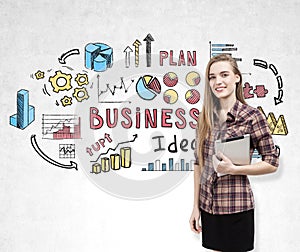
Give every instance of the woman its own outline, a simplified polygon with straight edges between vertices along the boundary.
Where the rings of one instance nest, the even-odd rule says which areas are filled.
[[[266,119],[259,110],[247,105],[243,98],[242,77],[235,60],[228,55],[222,54],[211,59],[207,65],[206,74],[206,79],[203,108],[198,121],[198,125],[196,133],[197,145],[195,152],[196,160],[194,168],[194,205],[190,221],[190,228],[196,233],[202,232],[202,245],[206,248],[218,251],[249,251],[253,249],[254,237],[254,204],[253,195],[247,175],[260,175],[275,172],[279,164],[279,160]],[[250,153],[251,157],[255,148],[262,155],[262,161],[253,164],[236,166],[222,153],[214,153],[214,144],[215,140],[245,135],[249,133],[251,138]],[[226,175],[218,177],[218,173]],[[201,227],[199,222],[201,214]]]

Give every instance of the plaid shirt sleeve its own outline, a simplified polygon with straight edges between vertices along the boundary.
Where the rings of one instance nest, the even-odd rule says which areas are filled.
[[[275,148],[269,127],[266,119],[259,110],[256,110],[254,118],[252,124],[252,130],[251,137],[253,145],[258,151],[262,156],[262,160],[276,167],[280,166],[279,165],[279,159],[276,148]]]
[[[194,152],[195,160],[194,164],[197,165],[199,165],[198,148],[199,150],[198,141],[198,122],[197,125],[195,135],[195,148]]]

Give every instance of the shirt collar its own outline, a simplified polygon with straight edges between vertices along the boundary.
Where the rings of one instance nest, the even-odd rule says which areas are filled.
[[[233,106],[227,114],[227,120],[225,121],[230,122],[234,122],[237,116],[243,105],[243,103],[242,103],[238,100],[237,99]],[[217,118],[217,114],[215,110],[214,113],[215,118]]]

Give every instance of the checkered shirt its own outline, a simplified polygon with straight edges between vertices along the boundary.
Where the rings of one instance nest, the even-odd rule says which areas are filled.
[[[218,177],[213,167],[212,157],[215,153],[214,148],[214,142],[218,139],[241,136],[249,133],[251,137],[250,152],[251,157],[255,148],[262,156],[262,160],[278,168],[279,160],[266,119],[259,110],[244,104],[237,100],[232,108],[227,114],[227,119],[224,123],[220,125],[216,123],[209,137],[205,140],[203,153],[204,159],[204,167],[201,175],[200,186],[200,208],[205,211],[212,214],[230,214],[249,210],[254,208],[254,199],[249,180],[246,175],[227,175]],[[199,164],[197,150],[195,150],[195,164]]]

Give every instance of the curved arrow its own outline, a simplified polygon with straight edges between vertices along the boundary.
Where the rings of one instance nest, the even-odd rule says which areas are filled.
[[[274,97],[275,105],[277,105],[283,102],[282,100],[283,94],[283,90],[281,89],[279,90],[278,91],[278,96],[276,97]]]
[[[54,160],[49,157],[42,151],[38,145],[35,137],[37,136],[35,135],[31,135],[31,144],[34,149],[38,154],[41,157],[46,161],[51,164],[57,166],[61,168],[68,169],[74,169],[78,170],[76,162],[70,161],[70,165],[65,165],[58,162]]]
[[[66,64],[65,59],[70,56],[73,55],[79,55],[80,53],[79,49],[74,49],[70,50],[65,53],[64,53],[59,57],[61,58],[58,58],[59,63],[64,64]]]

